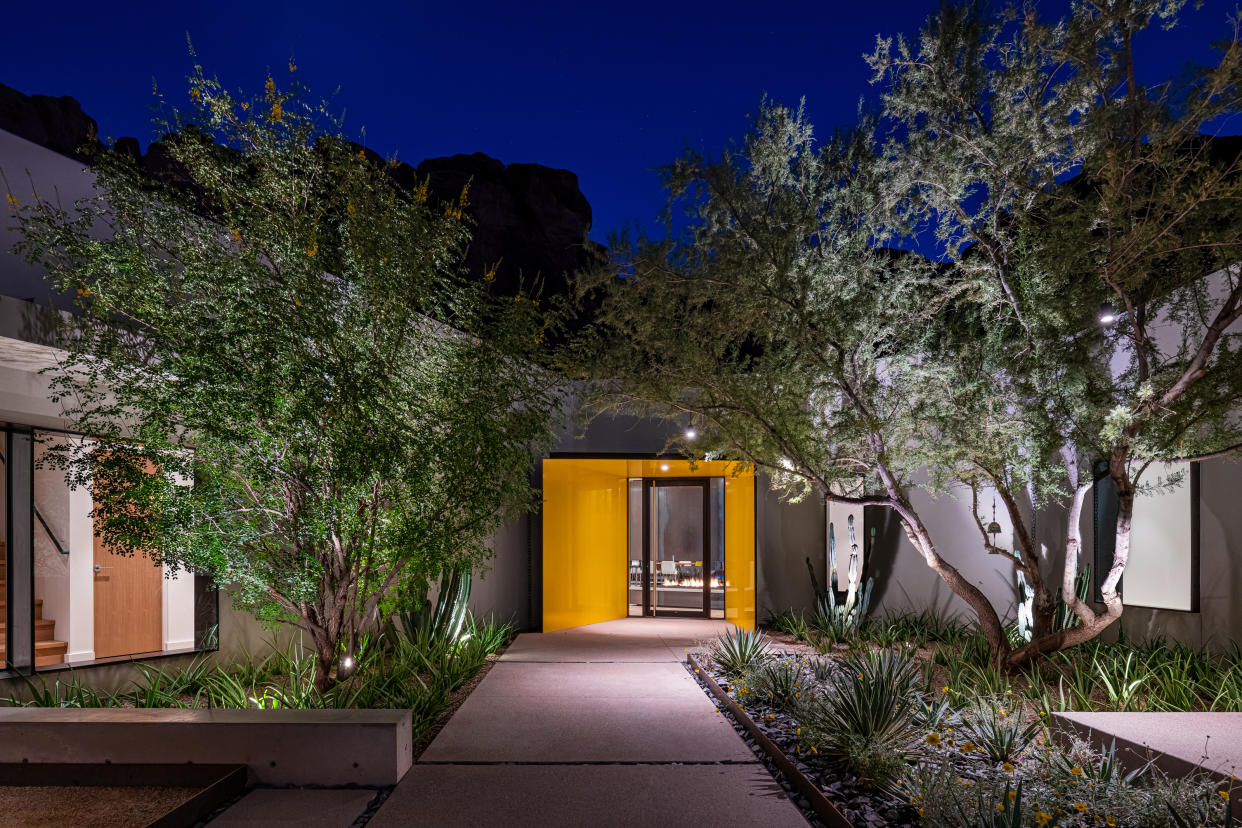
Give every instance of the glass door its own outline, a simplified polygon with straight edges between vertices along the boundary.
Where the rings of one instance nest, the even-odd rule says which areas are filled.
[[[644,577],[643,611],[645,615],[693,617],[710,617],[712,605],[713,560],[710,527],[710,481],[704,478],[690,479],[661,478],[645,480],[643,501]]]

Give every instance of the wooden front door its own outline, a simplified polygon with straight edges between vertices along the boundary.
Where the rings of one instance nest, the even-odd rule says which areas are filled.
[[[96,537],[94,543],[94,649],[96,658],[154,652],[162,649],[162,568],[141,555],[127,556],[112,554],[102,539]]]
[[[98,658],[160,651],[163,647],[162,610],[162,568],[144,555],[123,556],[112,553],[103,539],[96,535],[94,539],[94,654]]]

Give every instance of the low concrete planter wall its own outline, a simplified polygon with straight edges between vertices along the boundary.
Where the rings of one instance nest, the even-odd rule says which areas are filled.
[[[361,785],[384,786],[396,784],[412,765],[412,724],[409,710],[228,710],[0,708],[0,762],[4,763],[237,764],[248,767],[251,782],[278,785]]]
[[[1072,734],[1105,752],[1115,743],[1117,761],[1129,772],[1154,759],[1154,765],[1167,774],[1175,777],[1204,772],[1218,780],[1221,790],[1232,790],[1231,809],[1235,819],[1242,818],[1242,797],[1237,779],[1242,776],[1242,712],[1063,712],[1050,715],[1053,734]]]
[[[688,655],[687,661],[702,682],[723,707],[729,711],[768,756],[799,794],[805,797],[811,808],[823,823],[831,828],[855,828],[852,824],[827,798],[817,784],[803,774],[775,743],[759,728],[749,716],[715,681],[694,655]]]

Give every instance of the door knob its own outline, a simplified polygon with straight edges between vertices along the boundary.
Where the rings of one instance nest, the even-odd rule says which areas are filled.
[[[99,572],[103,569],[110,569],[114,567],[110,566],[103,566],[96,564],[92,567],[94,572]]]

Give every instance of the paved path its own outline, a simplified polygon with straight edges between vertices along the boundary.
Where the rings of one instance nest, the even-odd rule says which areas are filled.
[[[807,826],[801,814],[681,664],[689,647],[724,630],[724,623],[675,619],[627,619],[551,633],[520,635],[440,733],[373,818],[367,828],[426,825],[445,826],[697,826]]]

